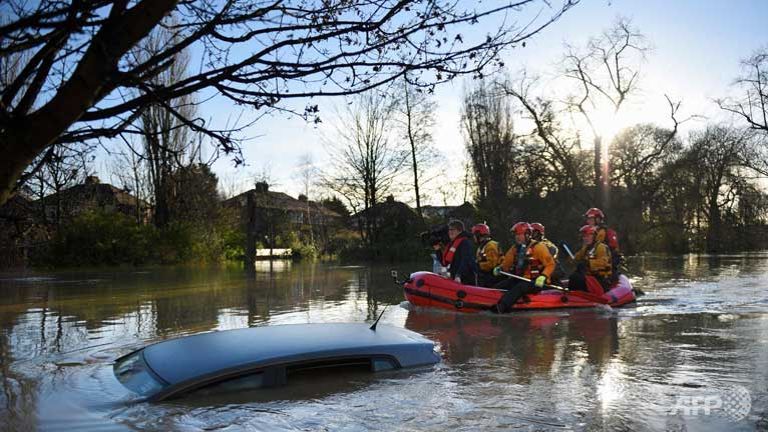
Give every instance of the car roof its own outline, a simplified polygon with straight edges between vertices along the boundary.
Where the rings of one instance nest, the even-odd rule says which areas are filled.
[[[374,332],[366,323],[326,323],[322,324],[302,324],[256,327],[207,333],[177,338],[157,343],[143,349],[144,360],[153,372],[172,387],[179,384],[186,386],[191,382],[224,373],[230,376],[238,370],[249,371],[277,365],[285,365],[337,358],[385,356],[395,359],[400,367],[410,367],[436,363],[440,358],[434,351],[434,343],[419,334],[406,329],[380,324]]]

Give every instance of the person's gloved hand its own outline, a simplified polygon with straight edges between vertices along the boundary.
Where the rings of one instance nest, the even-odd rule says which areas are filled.
[[[500,276],[500,273],[502,270],[501,266],[495,266],[492,272],[493,276],[497,277]]]
[[[534,286],[539,289],[543,288],[546,282],[546,276],[542,276],[544,275],[540,276],[539,276],[535,279]]]

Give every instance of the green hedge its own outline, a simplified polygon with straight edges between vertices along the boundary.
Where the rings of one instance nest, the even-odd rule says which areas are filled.
[[[237,259],[242,256],[244,240],[243,234],[225,224],[206,226],[195,226],[188,223],[173,223],[162,229],[149,225],[138,225],[134,219],[121,213],[94,211],[81,214],[73,220],[61,226],[50,246],[33,257],[33,264],[48,266],[88,266],[130,264],[138,265],[151,264],[172,264],[186,262],[215,262],[231,259]]]

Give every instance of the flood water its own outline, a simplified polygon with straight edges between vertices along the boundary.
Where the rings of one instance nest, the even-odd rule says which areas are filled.
[[[706,430],[768,430],[768,253],[727,256],[637,257],[630,259],[630,275],[635,286],[646,293],[634,306],[571,311],[525,312],[501,316],[422,310],[409,306],[389,276],[389,267],[347,267],[316,263],[261,263],[256,279],[249,279],[236,269],[175,268],[107,271],[1,273],[0,281],[0,430],[222,430],[309,431],[422,430],[432,431],[523,430]],[[419,332],[437,343],[444,361],[426,369],[382,374],[345,374],[302,381],[273,392],[183,398],[160,403],[140,402],[113,377],[113,359],[149,343],[200,332],[279,324],[371,321],[388,305],[381,322]],[[402,273],[418,270],[418,266],[398,265]]]

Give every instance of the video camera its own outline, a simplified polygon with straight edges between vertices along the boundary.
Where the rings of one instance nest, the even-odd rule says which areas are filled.
[[[422,232],[420,235],[422,242],[427,246],[433,246],[439,243],[446,244],[450,244],[450,239],[448,235],[448,225],[439,225],[434,227],[433,227],[428,231]]]

